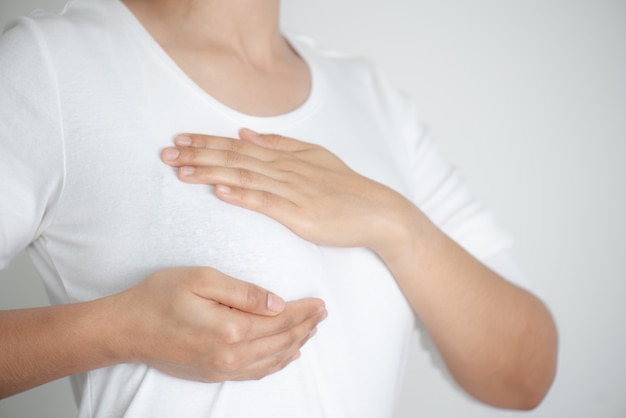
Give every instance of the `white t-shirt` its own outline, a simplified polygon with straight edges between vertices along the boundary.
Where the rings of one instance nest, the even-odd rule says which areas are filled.
[[[303,349],[302,357],[282,371],[258,381],[206,384],[175,379],[142,364],[125,364],[88,372],[75,378],[81,417],[334,417],[379,418],[392,415],[415,322],[414,315],[388,270],[371,251],[359,248],[343,249],[318,246],[299,238],[282,225],[258,213],[232,206],[217,199],[209,186],[184,184],[177,179],[174,170],[161,162],[158,153],[183,131],[236,137],[240,127],[285,135],[325,146],[360,173],[393,187],[416,203],[437,225],[477,256],[512,280],[518,276],[507,255],[509,239],[495,227],[488,212],[470,197],[456,172],[444,162],[416,118],[412,104],[363,60],[321,50],[306,38],[290,35],[289,40],[311,69],[313,88],[307,101],[293,112],[273,117],[254,117],[226,107],[201,89],[172,61],[119,0],[78,0],[70,2],[61,15],[38,14],[12,23],[0,41],[0,268],[26,247],[42,276],[53,304],[92,300],[130,288],[158,269],[184,265],[206,265],[272,290],[286,299],[314,296],[324,298],[330,315]]]

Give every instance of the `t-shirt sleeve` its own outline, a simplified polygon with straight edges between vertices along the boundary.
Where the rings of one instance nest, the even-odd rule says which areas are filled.
[[[483,203],[473,197],[458,170],[444,159],[427,129],[418,122],[416,109],[412,104],[408,104],[407,120],[404,133],[409,141],[410,153],[413,157],[412,168],[413,201],[439,228],[475,257],[509,281],[524,288],[528,288],[528,283],[510,254],[512,239],[496,223],[491,213]]]
[[[60,105],[55,72],[45,45],[45,40],[33,19],[23,18],[9,23],[0,39],[0,268],[4,268],[17,254],[40,236],[53,219],[55,205],[61,195],[63,179],[63,148]]]

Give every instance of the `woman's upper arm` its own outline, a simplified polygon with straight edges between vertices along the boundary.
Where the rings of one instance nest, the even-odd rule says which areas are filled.
[[[6,266],[14,256],[36,239],[51,221],[55,204],[61,194],[64,170],[61,113],[59,106],[59,96],[54,69],[45,46],[45,40],[32,19],[22,18],[11,23],[0,38],[0,233],[0,268]]]

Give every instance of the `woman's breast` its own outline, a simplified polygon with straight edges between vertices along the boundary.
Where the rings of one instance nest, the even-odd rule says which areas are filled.
[[[181,183],[169,167],[157,165],[141,175],[129,176],[120,175],[98,176],[90,183],[72,185],[66,191],[63,208],[59,212],[55,225],[46,232],[48,250],[69,292],[76,291],[76,299],[92,298],[118,292],[139,282],[154,271],[165,268],[183,266],[208,266],[239,279],[255,283],[288,298],[311,296],[319,293],[324,274],[322,255],[318,247],[300,238],[285,227],[267,216],[222,202],[214,195],[212,186]]]

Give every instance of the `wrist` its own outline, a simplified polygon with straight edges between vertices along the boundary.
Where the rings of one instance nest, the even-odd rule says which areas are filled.
[[[428,241],[428,237],[433,234],[433,226],[429,219],[414,205],[403,197],[403,202],[389,207],[389,209],[380,215],[374,223],[376,231],[376,238],[370,248],[390,267],[400,264],[405,260],[411,260],[414,264],[416,254],[421,254],[424,243]]]
[[[132,327],[132,321],[129,321],[129,316],[126,312],[130,305],[125,291],[111,296],[105,297],[88,303],[93,304],[90,315],[86,316],[84,327],[91,327],[91,338],[90,340],[93,345],[93,349],[101,360],[104,366],[125,363],[136,362],[135,351],[131,345],[133,332]]]

